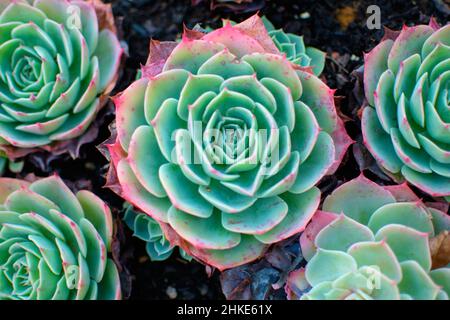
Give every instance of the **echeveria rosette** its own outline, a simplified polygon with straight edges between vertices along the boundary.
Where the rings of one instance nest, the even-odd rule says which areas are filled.
[[[110,7],[99,0],[81,1],[57,0],[18,0],[12,1],[0,0],[0,142],[2,149],[12,157],[23,155],[24,149],[30,151],[39,148],[50,150],[82,135],[94,120],[97,113],[107,100],[107,96],[113,88],[117,79],[120,60],[122,52],[114,27],[111,23],[113,19]]]
[[[111,246],[113,227],[111,212],[108,206],[99,198],[88,191],[79,191],[75,196],[57,175],[30,183],[10,178],[0,178],[0,300],[46,300],[50,299],[61,300],[80,299],[103,300],[121,299],[119,275],[116,266],[108,256]]]
[[[160,223],[168,240],[198,260],[222,270],[249,262],[261,256],[268,245],[285,239],[303,230],[320,201],[320,191],[315,186],[322,177],[335,171],[351,141],[336,113],[332,91],[314,75],[289,62],[275,47],[259,17],[255,16],[235,26],[227,25],[206,35],[196,32],[186,32],[180,43],[152,43],[149,61],[143,71],[143,78],[134,83],[115,99],[116,112],[117,142],[109,145],[112,162],[113,177],[117,176],[119,185],[107,183],[125,199]],[[213,152],[208,129],[216,128],[219,132],[231,127],[238,133]],[[269,166],[269,156],[279,149],[279,157]],[[252,135],[250,129],[265,129],[266,135]],[[233,158],[223,161],[223,156],[233,154]],[[199,124],[203,131],[195,131]]]
[[[128,205],[125,211],[124,217],[123,219],[129,228],[134,232],[134,236],[146,242],[146,250],[148,255],[152,261],[163,261],[167,259],[172,255],[174,248],[166,238],[162,229],[158,222],[148,215],[135,210],[132,206]],[[179,248],[180,257],[188,261],[192,259],[183,249]]]
[[[303,67],[311,67],[315,75],[318,76],[322,73],[325,63],[325,53],[313,47],[306,47],[302,37],[291,33],[287,33],[282,29],[276,29],[272,23],[264,16],[262,19],[267,30],[270,36],[279,50],[286,55],[288,60]]]
[[[403,28],[401,32],[385,39],[365,56],[364,77],[365,94],[370,106],[364,109],[362,119],[362,129],[365,143],[369,150],[383,169],[394,177],[403,178],[417,187],[435,197],[450,195],[450,107],[449,103],[450,65],[450,24],[440,28],[433,22],[429,24]]]
[[[335,190],[323,203],[323,211],[317,212],[301,237],[300,241],[303,255],[308,261],[305,270],[298,271],[294,276],[297,280],[292,281],[288,292],[295,292],[295,287],[306,289],[305,283],[313,288],[302,295],[300,299],[339,300],[343,299],[384,300],[413,299],[448,299],[450,292],[450,268],[446,266],[432,270],[432,262],[429,242],[430,238],[450,229],[450,218],[447,213],[426,205],[405,185],[382,187],[362,176],[344,184]],[[297,283],[293,289],[292,283]]]

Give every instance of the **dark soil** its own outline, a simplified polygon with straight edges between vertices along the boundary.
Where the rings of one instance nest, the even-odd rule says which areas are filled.
[[[382,36],[383,30],[369,30],[366,26],[366,8],[370,5],[378,5],[381,10],[381,24],[396,30],[404,24],[428,23],[430,16],[435,16],[440,23],[448,22],[448,4],[447,0],[360,0],[348,1],[324,0],[272,1],[268,0],[260,12],[268,17],[276,27],[283,27],[286,31],[303,35],[306,43],[327,52],[328,56],[323,77],[331,88],[338,89],[335,95],[343,97],[338,104],[342,113],[349,118],[355,120],[347,122],[347,128],[353,139],[358,140],[359,127],[357,112],[360,102],[353,92],[357,80],[352,71],[363,63],[363,52],[369,51]],[[173,40],[181,34],[184,23],[190,29],[196,25],[219,27],[222,18],[230,18],[239,22],[253,13],[237,14],[223,9],[212,11],[207,0],[193,8],[190,0],[112,0],[114,12],[120,23],[122,40],[128,54],[123,73],[115,93],[124,89],[135,79],[137,69],[147,60],[149,39]],[[121,239],[121,258],[125,295],[133,299],[224,299],[220,286],[219,275],[217,271],[209,278],[204,266],[195,262],[187,263],[176,254],[165,262],[150,262],[146,256],[144,244],[131,236],[130,232],[124,228],[119,228],[119,239]],[[109,190],[103,188],[107,162],[95,147],[109,137],[108,125],[113,119],[113,115],[104,110],[104,123],[95,142],[82,147],[79,159],[73,160],[68,157],[60,157],[49,164],[42,163],[42,155],[37,155],[27,158],[25,173],[34,173],[39,176],[45,176],[55,171],[75,188],[89,188],[110,204],[118,216],[123,202]],[[350,151],[344,164],[333,177],[329,178],[320,185],[325,194],[334,186],[359,175],[360,167]],[[346,28],[340,25],[337,18],[338,9],[346,7],[353,9],[346,9],[354,13],[354,19]],[[380,179],[374,175],[373,179]]]

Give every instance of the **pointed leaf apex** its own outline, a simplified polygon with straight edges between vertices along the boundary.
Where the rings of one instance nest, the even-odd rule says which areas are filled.
[[[440,24],[439,24],[434,16],[432,16],[430,17],[429,26],[435,31],[436,31],[441,28]]]

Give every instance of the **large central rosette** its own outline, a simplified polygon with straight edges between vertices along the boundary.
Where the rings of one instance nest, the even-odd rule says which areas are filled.
[[[296,67],[278,52],[259,18],[256,16],[236,26],[228,25],[206,35],[188,31],[180,44],[152,43],[150,60],[143,70],[144,77],[133,84],[115,99],[117,110],[117,143],[109,147],[123,197],[160,222],[171,244],[178,244],[191,255],[206,263],[222,269],[239,265],[258,258],[268,245],[285,239],[301,231],[319,205],[320,191],[315,185],[324,176],[336,169],[350,141],[335,111],[332,91],[315,76]]]

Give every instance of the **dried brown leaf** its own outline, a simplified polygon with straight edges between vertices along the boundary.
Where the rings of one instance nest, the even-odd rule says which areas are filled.
[[[146,65],[141,68],[143,77],[151,78],[161,73],[165,62],[173,50],[177,46],[177,42],[170,42],[168,41],[162,42],[152,39],[150,43],[150,53]]]
[[[432,260],[432,269],[443,267],[450,263],[450,232],[447,230],[442,232],[438,235],[430,239],[430,248]]]
[[[107,4],[103,2],[100,0],[88,0],[88,2],[92,4],[94,7],[97,15],[99,27],[100,30],[107,29],[111,30],[113,33],[117,34],[117,29],[115,23],[114,17],[111,4]]]

